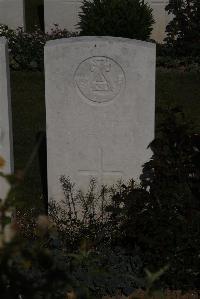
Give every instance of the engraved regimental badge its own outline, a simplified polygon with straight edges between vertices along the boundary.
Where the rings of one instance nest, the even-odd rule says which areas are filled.
[[[110,101],[116,97],[121,91],[125,85],[125,78],[124,73],[120,65],[112,59],[105,57],[100,57],[92,57],[85,60],[79,65],[76,71],[75,76],[75,82],[78,89],[82,96],[88,100],[94,102],[98,103],[102,103]]]

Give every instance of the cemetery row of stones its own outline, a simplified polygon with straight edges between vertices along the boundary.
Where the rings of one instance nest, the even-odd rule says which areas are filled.
[[[60,212],[65,218],[58,220],[59,210],[55,204],[52,209],[52,216],[59,229],[60,244],[55,236],[48,239],[57,253],[61,254],[60,248],[65,248],[69,252],[78,248],[82,239],[87,236],[89,256],[92,251],[93,265],[107,265],[111,271],[103,282],[99,277],[92,276],[91,281],[87,275],[91,265],[87,259],[86,264],[76,268],[74,273],[76,281],[80,281],[95,293],[96,298],[106,292],[108,283],[112,290],[120,286],[125,293],[134,287],[145,286],[137,281],[141,274],[141,268],[159,269],[168,264],[169,269],[162,278],[161,286],[179,289],[196,289],[199,284],[199,229],[200,225],[199,216],[199,147],[197,136],[193,134],[184,118],[180,121],[182,114],[178,111],[169,111],[161,125],[158,136],[151,144],[153,155],[150,161],[144,164],[140,187],[132,185],[121,187],[112,194],[112,206],[106,206],[105,217],[98,217],[98,213],[92,210],[94,201],[90,199],[99,199],[91,191],[85,198],[80,194],[83,204],[87,203],[91,206],[85,206],[86,218],[85,213],[82,222],[77,216],[73,200],[69,203],[72,194],[70,185],[65,177],[61,177],[61,185],[58,178],[67,171],[74,181],[85,186],[91,174],[97,177],[100,182],[122,176],[128,178],[140,176],[141,166],[150,156],[145,147],[152,141],[154,133],[155,87],[155,45],[149,43],[117,38],[79,37],[75,38],[48,42],[45,51],[45,67],[46,95],[49,197],[56,200],[64,195],[69,213]],[[30,252],[31,248],[27,248],[20,253],[20,263],[10,262],[8,255],[5,263],[7,279],[2,278],[6,291],[10,285],[20,288],[20,292],[26,295],[28,285],[39,292],[43,288],[49,293],[55,285],[50,282],[56,266],[60,267],[60,263],[54,260],[44,264],[41,258],[35,262]],[[6,103],[9,96],[6,72],[5,47],[2,47],[2,68],[4,72],[1,91]],[[69,265],[66,261],[59,270],[65,275],[69,275]],[[60,275],[56,287],[62,291],[67,288]],[[26,264],[35,266],[24,269],[24,254],[29,257]],[[110,275],[115,278],[112,286],[110,280]],[[34,283],[38,274],[42,279]],[[113,256],[113,261],[108,262],[109,256]],[[134,275],[134,279],[130,281],[130,274]],[[23,276],[23,283],[17,279]],[[123,266],[117,261],[123,260]],[[61,256],[56,255],[60,262]],[[120,253],[116,247],[120,247]]]
[[[153,18],[152,11],[148,5],[135,3],[131,1],[126,2],[122,1],[118,1],[116,7],[112,1],[106,1],[101,3],[95,2],[85,1],[82,7],[82,12],[80,15],[79,30],[81,35],[114,36],[139,39],[140,40],[149,40],[152,30],[154,22]],[[199,56],[199,19],[199,11],[198,7],[199,3],[194,0],[190,4],[180,1],[179,4],[171,0],[165,9],[174,16],[167,26],[166,31],[167,35],[163,44],[157,44],[157,65],[166,68],[179,68],[189,70],[199,70],[200,59]],[[44,45],[48,40],[66,37],[77,36],[78,32],[71,32],[61,29],[57,26],[50,31],[45,33],[36,27],[34,31],[30,33],[25,32],[21,27],[16,30],[9,29],[6,25],[0,25],[0,36],[4,36],[8,39],[11,59],[10,60],[11,67],[14,69],[20,69],[43,70],[44,61],[43,56]],[[125,16],[124,11],[132,11],[132,15],[128,20]],[[112,8],[112,20],[110,17],[110,11]],[[143,19],[139,18],[138,15],[143,15]],[[104,16],[102,27],[102,15]]]

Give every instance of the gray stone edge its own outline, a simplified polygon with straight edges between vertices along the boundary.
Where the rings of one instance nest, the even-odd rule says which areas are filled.
[[[7,39],[4,37],[0,37],[0,44],[2,45],[6,45],[7,43]]]
[[[59,39],[48,41],[45,46],[45,48],[48,47],[50,47],[66,45],[74,43],[84,43],[101,42],[106,42],[110,43],[114,42],[127,44],[132,45],[136,45],[144,47],[146,47],[154,49],[156,48],[156,44],[151,42],[142,41],[133,39],[123,38],[118,37],[102,36],[83,36],[81,37],[75,37]]]
[[[4,49],[3,50],[2,55],[5,55],[5,62],[3,63],[3,67],[6,74],[5,81],[6,86],[5,87],[5,92],[6,92],[5,96],[7,97],[8,113],[9,136],[10,150],[9,154],[10,158],[10,173],[14,173],[14,158],[13,141],[13,137],[12,118],[12,114],[11,95],[10,76],[9,60],[8,45],[7,39],[4,37],[0,37],[0,47]]]

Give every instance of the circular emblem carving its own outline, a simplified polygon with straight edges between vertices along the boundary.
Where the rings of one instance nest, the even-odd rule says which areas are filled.
[[[76,85],[81,94],[87,99],[93,102],[102,103],[110,101],[118,95],[125,85],[125,78],[124,73],[120,65],[112,59],[105,57],[95,56],[97,57],[92,57],[85,60],[79,65],[76,71],[75,75],[75,79]]]

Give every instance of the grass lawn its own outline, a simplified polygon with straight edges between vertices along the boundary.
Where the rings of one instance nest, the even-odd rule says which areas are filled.
[[[42,73],[32,72],[11,72],[12,105],[13,109],[13,126],[14,144],[15,166],[15,170],[24,169],[29,159],[34,147],[37,132],[45,128],[45,114],[44,91],[44,77]],[[200,132],[200,74],[194,73],[184,73],[173,71],[158,70],[157,72],[156,93],[156,106],[160,107],[164,105],[176,104],[183,107],[183,111],[186,113],[187,117],[193,121],[197,132]],[[38,206],[42,207],[41,192],[41,186],[37,156],[33,161],[25,178],[24,182],[18,191],[17,196],[24,200],[30,207]],[[159,115],[157,115],[157,119],[159,119]]]
[[[36,140],[36,135],[38,131],[45,128],[44,82],[44,77],[42,73],[32,72],[11,72],[11,87],[12,101],[13,127],[14,149],[15,170],[23,170],[26,166],[30,158],[31,153],[33,150]],[[24,182],[20,187],[17,193],[17,195],[30,206],[38,206],[42,203],[41,198],[41,185],[38,165],[39,165],[37,157],[33,161],[25,178]]]
[[[200,73],[185,73],[178,71],[167,71],[162,70],[157,71],[156,90],[156,106],[161,107],[164,105],[176,105],[180,106],[185,113],[189,120],[191,120],[194,124],[197,132],[200,132]],[[159,115],[157,115],[157,119],[159,119]]]

